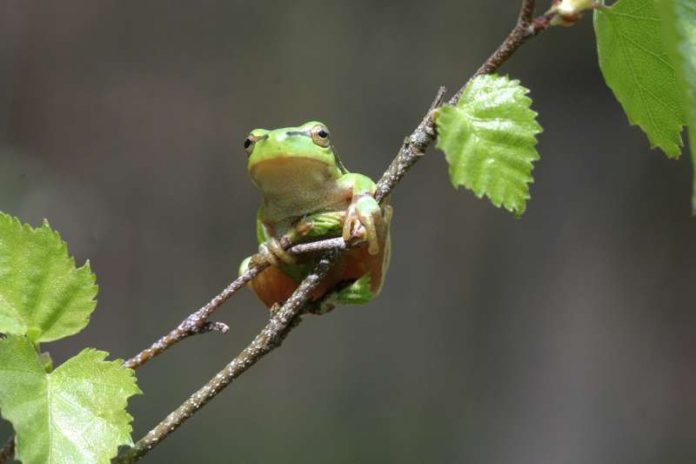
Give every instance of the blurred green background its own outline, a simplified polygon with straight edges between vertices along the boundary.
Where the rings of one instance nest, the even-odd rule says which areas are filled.
[[[382,296],[367,307],[344,307],[323,318],[310,318],[277,349],[155,450],[145,462],[276,463],[477,463],[486,464],[691,463],[696,461],[696,311],[696,223],[689,211],[691,168],[687,159],[675,162],[650,149],[644,136],[629,124],[598,73],[590,16],[573,28],[551,30],[528,44],[502,69],[529,86],[542,127],[531,203],[521,220],[449,185],[442,153],[431,151],[394,193],[393,262]],[[41,1],[0,0],[0,208],[36,225],[45,217],[60,231],[80,263],[90,258],[100,285],[99,305],[86,332],[48,347],[58,363],[88,345],[107,350],[115,357],[128,357],[143,348],[213,296],[235,276],[238,262],[255,248],[254,217],[259,197],[247,176],[242,142],[250,128],[295,125],[313,118],[325,121],[348,168],[377,177],[423,114],[440,83],[455,91],[491,52],[515,23],[516,0],[371,1]],[[188,340],[137,372],[144,395],[131,401],[137,439],[231,359],[265,323],[268,312],[245,290],[217,314],[232,330]],[[0,425],[0,440],[10,433],[7,424]]]

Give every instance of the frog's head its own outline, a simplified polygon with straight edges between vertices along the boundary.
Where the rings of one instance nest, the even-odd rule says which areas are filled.
[[[322,122],[311,121],[299,126],[270,130],[256,129],[251,132],[244,142],[244,147],[248,155],[248,168],[254,182],[264,191],[279,190],[286,184],[295,184],[299,181],[310,183],[319,183],[340,177],[346,170],[334,152],[331,144],[329,130]]]

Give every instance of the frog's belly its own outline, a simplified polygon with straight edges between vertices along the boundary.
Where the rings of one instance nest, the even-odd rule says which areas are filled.
[[[389,254],[388,243],[381,243],[381,252],[374,256],[369,254],[366,246],[357,247],[344,254],[334,266],[327,276],[312,294],[312,301],[318,301],[341,283],[355,281],[370,272],[371,292],[375,295],[380,291],[385,261],[385,252]],[[274,303],[286,301],[300,284],[276,267],[270,267],[262,271],[249,285],[266,306],[270,308]]]

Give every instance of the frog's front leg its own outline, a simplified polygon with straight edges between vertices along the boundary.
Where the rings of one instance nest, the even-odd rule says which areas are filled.
[[[282,264],[294,264],[296,261],[295,257],[284,249],[281,240],[274,237],[272,237],[259,245],[259,251],[257,256],[259,256],[261,261],[267,262],[271,265],[278,267]],[[292,237],[287,236],[288,241],[292,244]],[[258,264],[258,260],[254,263]]]
[[[291,226],[281,238],[276,238],[271,230],[259,219],[257,225],[257,236],[259,243],[259,259],[277,267],[283,264],[291,265],[296,263],[296,258],[282,247],[283,242],[295,243],[306,238],[312,238],[319,239],[323,237],[339,236],[341,232],[346,215],[345,211],[330,211],[307,215]]]
[[[355,198],[348,209],[342,233],[343,239],[347,242],[357,239],[363,239],[367,241],[369,254],[374,255],[379,254],[379,238],[377,230],[378,223],[381,221],[382,212],[380,206],[373,197],[367,194],[363,194]]]
[[[342,231],[342,238],[348,242],[358,239],[367,241],[369,254],[376,255],[380,252],[380,239],[379,228],[383,226],[385,222],[382,209],[374,197],[376,185],[369,177],[360,174],[350,173],[344,175],[340,181],[344,188],[350,189],[352,193],[352,199],[347,211]]]
[[[282,245],[283,241],[291,243],[295,242],[297,235],[293,228],[279,238],[276,237],[275,230],[272,226],[265,224],[263,220],[263,208],[260,208],[257,214],[256,229],[257,240],[259,244],[258,254],[253,256],[253,260],[256,265],[267,263],[277,267],[283,264],[295,264],[295,257],[286,251]]]

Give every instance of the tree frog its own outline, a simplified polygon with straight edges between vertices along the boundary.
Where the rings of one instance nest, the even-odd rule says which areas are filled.
[[[271,130],[254,129],[243,143],[248,156],[248,170],[253,181],[262,194],[262,203],[257,215],[256,231],[260,254],[270,265],[248,285],[268,308],[286,300],[313,267],[318,258],[317,254],[292,256],[280,246],[280,238],[287,237],[294,243],[339,236],[356,246],[343,254],[330,273],[312,295],[311,311],[320,313],[330,310],[337,304],[365,304],[379,293],[390,259],[390,238],[389,227],[392,211],[390,206],[381,207],[373,197],[376,185],[368,176],[348,171],[333,149],[328,128],[321,122],[311,121],[299,126]],[[240,273],[246,270],[250,262],[251,256],[240,265]]]

